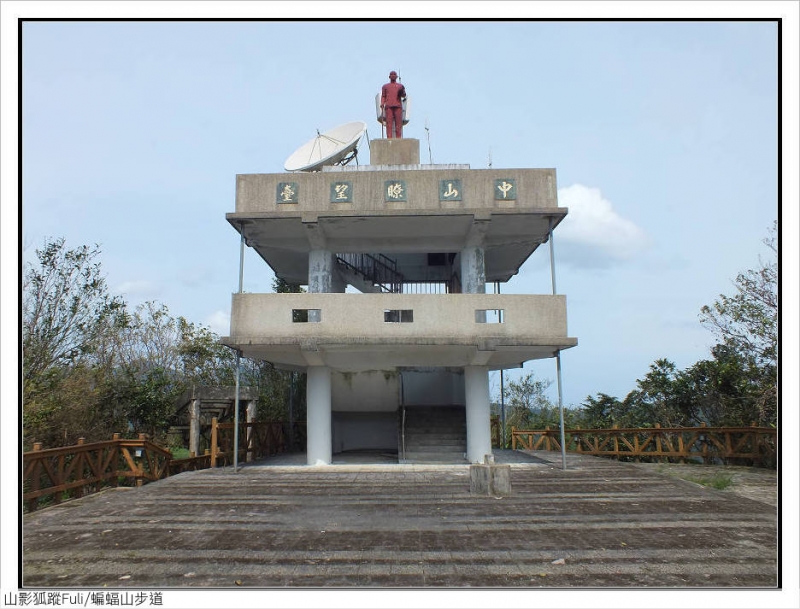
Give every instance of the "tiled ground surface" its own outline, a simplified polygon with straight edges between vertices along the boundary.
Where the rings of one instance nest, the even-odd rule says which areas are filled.
[[[323,467],[295,465],[247,465],[234,474],[230,468],[184,473],[137,489],[112,490],[25,515],[23,526],[23,584],[34,587],[132,587],[145,588],[198,587],[471,587],[776,587],[776,507],[712,488],[708,489],[650,469],[591,457],[568,454],[568,470],[561,470],[560,454],[538,453],[506,458],[529,463],[512,463],[512,495],[500,498],[469,494],[469,466],[346,464]]]

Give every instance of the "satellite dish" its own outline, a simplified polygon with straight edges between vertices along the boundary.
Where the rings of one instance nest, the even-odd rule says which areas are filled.
[[[317,131],[317,136],[296,150],[286,161],[284,166],[287,171],[317,171],[327,165],[345,165],[357,156],[356,146],[368,127],[364,122],[356,121],[341,125],[331,130],[321,134]]]

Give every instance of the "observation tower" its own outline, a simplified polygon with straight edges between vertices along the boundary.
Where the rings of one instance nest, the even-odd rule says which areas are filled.
[[[491,451],[489,371],[521,367],[528,360],[559,357],[560,351],[578,344],[567,332],[566,296],[555,294],[507,294],[493,288],[510,280],[535,250],[548,241],[568,210],[558,206],[555,169],[474,169],[462,164],[420,164],[420,140],[404,138],[370,140],[368,165],[351,164],[367,126],[357,121],[319,135],[288,158],[285,173],[237,175],[235,211],[225,216],[241,237],[241,248],[252,247],[279,279],[308,287],[305,293],[242,293],[233,293],[230,333],[222,342],[248,357],[271,362],[278,368],[307,373],[307,464],[330,464],[335,453],[372,450],[397,454],[398,463],[482,463]]]

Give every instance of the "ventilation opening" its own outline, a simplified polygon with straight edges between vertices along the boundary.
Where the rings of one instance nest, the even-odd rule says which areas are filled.
[[[292,319],[293,323],[306,323],[310,322],[315,323],[321,321],[321,309],[292,309]]]
[[[476,323],[503,323],[504,314],[504,310],[500,309],[490,309],[484,310],[480,309],[475,311],[475,319]]]
[[[413,323],[413,310],[384,310],[384,322],[393,323]]]

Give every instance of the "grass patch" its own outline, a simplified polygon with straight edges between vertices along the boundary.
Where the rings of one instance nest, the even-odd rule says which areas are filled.
[[[732,476],[720,473],[709,476],[687,476],[685,479],[702,485],[711,487],[720,490],[724,490],[733,485],[733,481]]]
[[[173,459],[185,459],[190,457],[190,451],[185,448],[172,448],[171,451]]]

